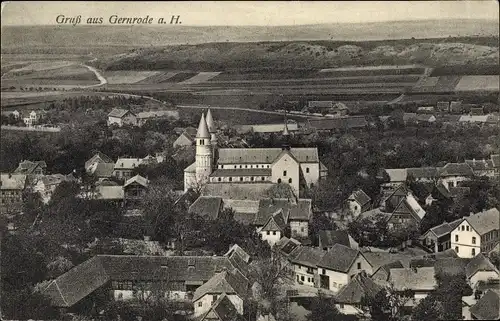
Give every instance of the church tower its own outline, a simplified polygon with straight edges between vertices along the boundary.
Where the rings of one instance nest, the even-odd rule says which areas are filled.
[[[216,131],[215,123],[213,119],[212,114],[210,109],[208,109],[206,117],[206,121],[207,125],[211,138],[212,154],[212,158],[214,164],[217,153],[217,146],[218,142],[216,134],[217,130]]]
[[[196,178],[199,183],[203,183],[207,182],[208,178],[212,171],[212,165],[213,159],[211,142],[211,138],[205,118],[204,114],[202,113],[196,137]]]

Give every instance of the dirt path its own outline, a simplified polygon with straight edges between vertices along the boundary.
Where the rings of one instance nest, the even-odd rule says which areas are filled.
[[[80,87],[82,88],[89,88],[101,86],[107,84],[107,80],[104,77],[96,68],[83,64],[81,66],[86,68],[93,72],[96,76],[98,79],[100,83],[99,84],[84,86]]]

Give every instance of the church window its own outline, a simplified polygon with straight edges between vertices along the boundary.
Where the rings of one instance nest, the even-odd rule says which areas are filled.
[[[242,165],[240,165],[239,167],[241,170],[242,166]]]
[[[281,183],[281,179],[277,179],[279,180],[276,182]]]
[[[234,166],[235,170],[237,167],[235,164]]]
[[[306,171],[306,173],[309,173],[309,168],[307,166]]]
[[[290,183],[292,183],[292,178],[289,178],[288,183],[292,184]]]
[[[283,172],[283,176],[287,176],[287,172],[285,169]]]
[[[248,168],[246,164],[245,167],[246,168]]]
[[[223,165],[220,165],[220,168],[223,169],[224,168]]]
[[[204,140],[202,140],[204,139],[200,140],[200,145],[204,145]]]
[[[219,183],[221,181],[221,177],[219,177],[218,179]]]
[[[267,168],[270,168],[270,165],[267,165]]]

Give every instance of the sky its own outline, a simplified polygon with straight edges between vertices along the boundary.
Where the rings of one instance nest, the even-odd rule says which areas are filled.
[[[118,15],[122,17],[144,17],[148,15],[156,19],[163,17],[169,20],[172,15],[180,15],[181,25],[201,26],[274,25],[297,25],[327,23],[351,23],[437,19],[485,19],[499,21],[499,3],[495,0],[476,0],[472,1],[345,1],[221,1],[179,2],[172,1],[158,2],[135,2],[51,1],[26,1],[2,2],[1,25],[56,25],[56,17],[61,14],[69,18],[81,15],[84,20],[90,17],[103,17],[104,24],[109,24],[108,20],[111,15]]]

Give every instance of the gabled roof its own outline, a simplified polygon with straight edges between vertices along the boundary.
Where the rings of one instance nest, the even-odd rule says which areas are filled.
[[[500,225],[500,213],[498,209],[494,208],[477,213],[465,218],[475,231],[481,235],[483,235],[489,232],[494,230],[498,230]]]
[[[206,313],[202,315],[199,321],[240,321],[244,320],[241,315],[239,315],[235,307],[231,301],[226,294],[222,294],[213,304],[210,308]]]
[[[268,199],[261,199],[259,203],[259,209],[254,221],[253,224],[258,226],[262,226],[268,221],[270,216],[274,214],[277,210],[282,209],[286,223],[290,220],[309,220],[312,214],[311,203],[311,199],[299,199],[294,205],[290,199]]]
[[[402,168],[404,169],[385,169],[385,171],[389,177],[391,183],[392,182],[405,182],[407,178],[407,173],[406,169]]]
[[[249,263],[250,259],[250,255],[245,252],[238,244],[234,244],[224,256],[231,257],[235,255],[239,256],[244,262]]]
[[[470,308],[470,312],[476,319],[481,320],[498,320],[500,317],[500,291],[498,290],[488,289],[485,293],[476,303],[475,305]]]
[[[465,160],[465,163],[471,167],[474,171],[491,170],[493,170],[494,169],[493,162],[492,160],[478,160],[472,159],[474,160]]]
[[[343,230],[322,230],[318,232],[319,243],[323,247],[331,247],[336,244],[340,244],[348,247],[352,247],[353,240],[350,236],[347,231]]]
[[[149,181],[145,178],[140,175],[135,175],[135,176],[129,179],[125,182],[124,187],[126,187],[134,183],[136,183],[145,187],[147,187],[149,183]]]
[[[360,253],[360,252],[351,248],[337,243],[326,253],[318,264],[318,267],[323,267],[331,270],[336,271],[347,273],[357,257]]]
[[[85,166],[85,168],[87,168],[92,164],[97,161],[101,161],[105,163],[110,163],[114,164],[114,162],[110,157],[99,151],[90,158],[90,159],[86,161]]]
[[[133,169],[137,167],[142,163],[142,159],[140,158],[118,158],[118,159],[115,164],[115,169]]]
[[[287,225],[286,224],[286,219],[284,216],[283,210],[282,209],[278,209],[275,213],[273,213],[271,217],[269,217],[268,221],[264,224],[261,230],[262,231],[279,231],[284,232],[285,229]]]
[[[412,206],[410,204],[407,198],[401,200],[399,204],[397,205],[392,214],[407,214],[414,218],[418,223],[421,219],[422,219]]]
[[[426,213],[412,194],[409,194],[405,199],[407,203],[411,208],[418,216],[422,220]]]
[[[202,112],[202,115],[199,124],[196,136],[196,138],[210,138],[210,134],[208,129],[204,114]]]
[[[467,265],[470,259],[466,259],[457,257],[455,258],[439,258],[435,261],[434,266],[437,273],[451,275],[463,275],[465,271]]]
[[[464,163],[447,163],[444,167],[440,168],[439,172],[439,176],[441,177],[452,176],[465,176],[469,177],[474,175],[472,170],[470,166]]]
[[[282,237],[279,241],[275,243],[275,247],[282,253],[286,256],[287,256],[291,255],[294,250],[301,246],[301,243],[297,240],[292,238]]]
[[[445,222],[437,226],[430,228],[424,235],[430,232],[434,234],[438,238],[450,233],[462,222],[462,219],[458,219],[449,223]]]
[[[98,186],[97,189],[97,194],[98,192],[97,198],[103,200],[123,200],[124,198],[124,190],[122,186]]]
[[[380,270],[384,270],[387,275],[387,279],[383,281],[387,281],[389,279],[390,275],[390,269],[395,268],[404,268],[404,265],[403,265],[400,260],[385,264],[379,267],[373,274],[374,275]]]
[[[478,255],[473,258],[465,268],[466,276],[468,279],[470,278],[479,271],[494,271],[498,274],[499,272],[491,261],[481,253],[478,254]]]
[[[0,189],[3,190],[22,190],[25,188],[26,184],[26,180],[27,176],[23,174],[1,174],[0,177],[1,177],[0,182],[1,180]]]
[[[402,291],[406,289],[410,289],[416,291],[430,291],[434,290],[437,284],[435,277],[435,267],[422,267],[420,268],[391,268],[390,273],[389,282],[393,284],[395,291]]]
[[[202,195],[209,196],[220,197],[224,199],[243,200],[259,200],[266,197],[267,190],[273,186],[273,183],[269,182],[265,183],[208,183],[203,186],[202,191]]]
[[[343,287],[339,291],[335,298],[337,303],[350,304],[360,304],[363,297],[368,297],[373,298],[384,288],[369,278],[364,271],[359,273],[353,278]]]
[[[351,200],[355,201],[363,207],[371,201],[371,198],[361,189],[355,191],[349,196],[349,200]]]
[[[131,113],[132,115],[136,115],[129,110],[117,108],[114,108],[108,115],[108,117],[114,117],[121,118],[125,116],[126,114]]]
[[[46,161],[26,161],[28,160],[20,162],[14,173],[19,174],[32,174],[35,170],[35,169],[39,167],[43,169],[45,169],[47,166],[45,162]]]
[[[214,276],[205,283],[198,288],[196,290],[193,297],[193,302],[195,302],[201,298],[206,294],[220,294],[224,293],[229,294],[235,294],[242,298],[247,297],[248,282],[241,274],[229,272],[230,271],[224,271],[214,275]]]
[[[434,178],[438,176],[438,169],[435,167],[421,167],[417,168],[408,168],[406,169],[407,173],[408,176],[412,176],[417,179],[426,178],[431,179],[429,178]]]
[[[188,212],[213,219],[217,218],[222,207],[222,198],[218,197],[206,196],[200,196],[189,208]]]
[[[115,167],[115,163],[101,163],[103,162],[96,164],[96,166],[93,172],[92,173],[93,176],[101,178],[105,178],[113,176],[113,172]]]
[[[409,262],[411,261],[413,257],[409,255],[400,253],[378,252],[364,252],[363,255],[365,258],[372,266],[374,271],[380,267],[394,262],[399,261],[406,267],[409,266]]]
[[[306,246],[300,246],[294,250],[292,255],[289,258],[290,262],[297,264],[304,265],[310,267],[316,268],[316,267],[322,259],[326,252],[320,249]]]
[[[218,164],[270,164],[283,152],[282,148],[220,148],[218,151]],[[292,148],[290,150],[291,155],[296,158],[299,163],[315,163],[319,162],[318,152],[317,148]]]

